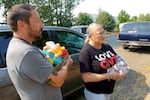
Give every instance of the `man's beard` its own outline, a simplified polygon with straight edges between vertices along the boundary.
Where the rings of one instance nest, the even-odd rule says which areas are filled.
[[[42,38],[42,29],[43,31],[42,27],[40,31],[39,30],[39,35],[34,37],[36,41],[37,40],[38,40]]]
[[[33,42],[42,38],[42,27],[41,29],[38,33],[38,35],[32,34],[33,33],[28,33],[28,34],[32,39],[33,37]]]

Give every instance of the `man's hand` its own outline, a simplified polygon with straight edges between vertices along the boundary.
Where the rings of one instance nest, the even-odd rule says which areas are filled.
[[[67,68],[67,69],[71,68],[73,61],[71,57],[69,55],[68,58],[67,57],[66,62],[64,66],[62,66]]]

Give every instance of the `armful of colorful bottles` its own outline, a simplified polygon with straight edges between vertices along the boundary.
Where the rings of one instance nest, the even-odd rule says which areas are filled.
[[[55,67],[59,67],[63,65],[64,64],[66,60],[69,55],[67,50],[63,45],[62,47],[59,43],[55,43],[52,41],[48,41],[45,43],[45,47],[44,45],[43,50],[44,54],[46,54],[48,60],[50,64],[51,64]]]

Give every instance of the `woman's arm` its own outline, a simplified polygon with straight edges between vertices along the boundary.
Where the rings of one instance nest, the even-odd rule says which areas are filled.
[[[120,80],[121,79],[121,75],[117,74],[112,74],[110,75],[106,73],[100,74],[88,72],[83,72],[85,73],[81,73],[82,78],[85,83],[88,82],[95,82],[102,81],[107,79],[110,80],[108,79],[116,80]]]

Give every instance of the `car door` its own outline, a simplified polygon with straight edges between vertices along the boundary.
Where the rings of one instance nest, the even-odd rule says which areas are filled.
[[[73,64],[71,70],[70,68],[68,76],[62,88],[62,92],[64,97],[77,90],[81,88],[82,86],[83,88],[83,83],[81,78],[79,65],[79,61],[78,59],[79,53],[84,44],[84,41],[85,39],[83,35],[80,35],[80,33],[72,32],[68,30],[69,31],[65,30],[57,30],[53,31],[51,30],[49,34],[50,40],[57,42],[66,47],[69,53],[69,54],[73,60]]]
[[[131,41],[135,41],[136,32],[135,27],[135,23],[130,23],[126,24],[123,24],[121,28],[120,26],[120,29],[119,40],[124,40]]]
[[[6,54],[8,45],[10,40],[11,40],[12,36],[12,35],[11,31],[0,31],[0,99],[4,98],[2,99],[5,100],[18,100],[19,98],[18,94],[17,94],[16,90],[13,85],[9,77],[6,65]]]
[[[39,40],[35,42],[34,41],[34,46],[35,45],[40,48],[43,49],[43,45],[44,46],[46,41],[54,41],[56,43],[60,43],[61,46],[66,46],[64,47],[68,50],[69,54],[73,60],[73,64],[71,69],[69,71],[68,76],[63,86],[62,85],[62,89],[63,97],[68,96],[70,94],[83,87],[83,83],[81,78],[78,59],[79,53],[84,44],[85,36],[82,34],[78,32],[74,31],[73,31],[70,29],[63,28],[57,27],[58,28],[54,27],[55,28],[50,27],[45,29],[44,29],[42,34],[42,38]]]

